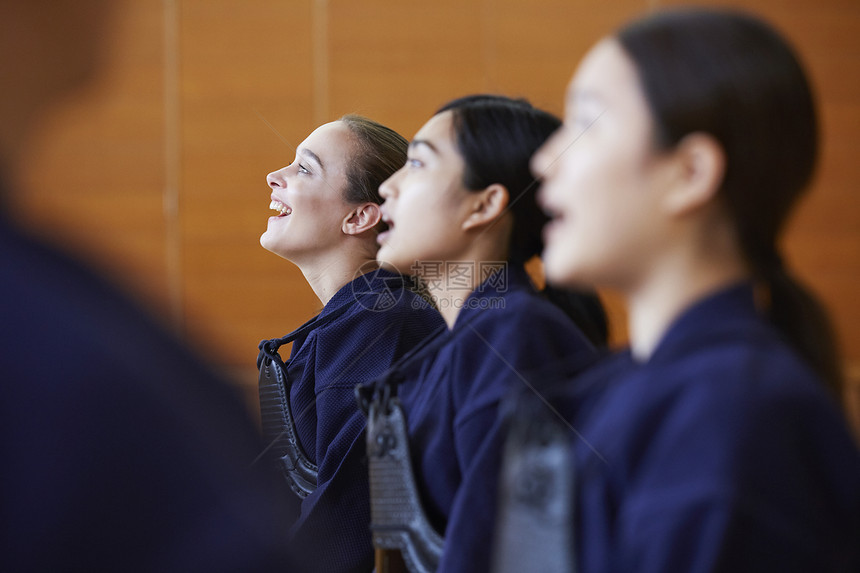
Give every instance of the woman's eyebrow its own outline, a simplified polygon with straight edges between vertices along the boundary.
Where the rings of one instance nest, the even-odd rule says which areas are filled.
[[[307,157],[313,161],[319,166],[322,171],[325,171],[325,167],[320,159],[315,153],[308,149],[303,148],[298,152],[302,155]]]
[[[588,89],[570,89],[567,94],[567,103],[590,103],[605,104],[605,99],[599,92]]]
[[[409,148],[414,148],[422,145],[428,147],[433,153],[438,154],[438,150],[430,141],[426,140],[417,139],[413,140],[409,143]]]

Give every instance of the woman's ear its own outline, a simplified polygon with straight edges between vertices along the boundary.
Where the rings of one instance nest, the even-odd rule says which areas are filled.
[[[471,202],[470,210],[462,225],[462,230],[468,230],[490,224],[501,217],[504,213],[509,201],[509,193],[505,186],[498,184],[492,184],[483,190],[476,192],[469,192],[470,196],[467,200]]]
[[[367,231],[375,228],[381,220],[381,212],[378,204],[372,202],[368,202],[355,207],[344,219],[342,225],[342,232],[347,235],[358,235]]]
[[[726,162],[725,153],[720,143],[712,136],[706,133],[697,132],[688,135],[681,140],[673,153],[676,166],[674,180],[668,188],[664,204],[668,212],[673,215],[683,215],[691,211],[696,210],[710,203],[718,193],[724,179]]]

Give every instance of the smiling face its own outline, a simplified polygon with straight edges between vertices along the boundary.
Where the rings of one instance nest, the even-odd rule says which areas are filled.
[[[616,41],[609,39],[600,43],[586,56],[568,88],[564,125],[538,152],[532,160],[532,171],[544,180],[539,195],[541,205],[553,219],[546,227],[543,258],[548,279],[558,285],[608,286],[623,289],[632,288],[652,266],[655,256],[664,249],[668,234],[660,204],[661,191],[672,174],[672,160],[655,148],[652,120],[633,65]]]
[[[270,207],[279,214],[269,218],[267,229],[260,238],[261,245],[268,250],[294,262],[339,246],[344,236],[342,229],[343,221],[355,207],[343,198],[347,183],[347,169],[355,147],[351,133],[344,123],[337,121],[318,127],[299,145],[294,161],[287,166],[268,175],[267,181],[272,191]]]
[[[409,146],[406,165],[381,185],[380,194],[385,200],[381,208],[384,220],[389,224],[389,230],[378,237],[380,248],[376,258],[382,264],[406,273],[420,274],[421,265],[416,266],[416,262],[455,260],[470,241],[462,226],[469,213],[469,200],[474,194],[463,186],[464,162],[456,146],[451,112],[443,112],[430,119],[419,131]]]

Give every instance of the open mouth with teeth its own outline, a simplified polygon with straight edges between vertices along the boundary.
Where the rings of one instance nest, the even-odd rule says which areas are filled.
[[[273,199],[270,203],[269,208],[275,211],[279,212],[279,217],[286,216],[290,215],[292,212],[292,208],[278,201]]]

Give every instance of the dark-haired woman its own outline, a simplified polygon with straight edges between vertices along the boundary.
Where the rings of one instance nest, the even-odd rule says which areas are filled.
[[[578,433],[574,439],[576,561],[580,572],[769,571],[860,571],[860,457],[836,403],[839,368],[825,313],[794,277],[780,255],[777,239],[794,204],[811,179],[817,147],[817,128],[811,91],[799,62],[778,34],[756,18],[733,12],[695,10],[661,13],[633,23],[595,46],[582,62],[568,88],[564,126],[535,157],[532,171],[545,179],[539,200],[551,217],[544,256],[548,278],[556,285],[585,284],[616,289],[629,305],[630,350],[574,380],[566,404]]]
[[[378,259],[385,266],[409,272],[420,278],[445,319],[449,329],[399,365],[389,377],[407,420],[412,467],[426,518],[435,531],[446,538],[439,571],[487,571],[496,499],[496,481],[501,455],[502,420],[499,415],[499,402],[513,387],[532,384],[525,373],[544,363],[566,356],[577,357],[585,365],[595,354],[594,346],[562,309],[545,299],[533,285],[523,265],[542,250],[541,229],[546,219],[535,202],[536,186],[527,166],[532,153],[559,127],[559,120],[523,101],[497,96],[470,96],[446,104],[418,132],[410,143],[406,165],[381,186],[383,217],[390,229],[381,235]],[[407,562],[415,556],[406,551]]]
[[[265,438],[271,445],[268,455],[290,486],[293,510],[290,548],[299,567],[308,571],[369,571],[373,566],[372,547],[368,530],[369,512],[363,437],[364,419],[355,406],[354,385],[375,379],[428,334],[442,327],[442,318],[409,288],[405,278],[377,267],[376,238],[381,226],[378,186],[405,162],[406,140],[392,130],[361,116],[347,116],[318,128],[299,145],[293,163],[267,176],[271,192],[271,208],[276,211],[260,240],[262,246],[297,265],[324,306],[320,313],[289,335],[260,343],[260,400]],[[289,360],[284,360],[277,349],[291,342]]]

